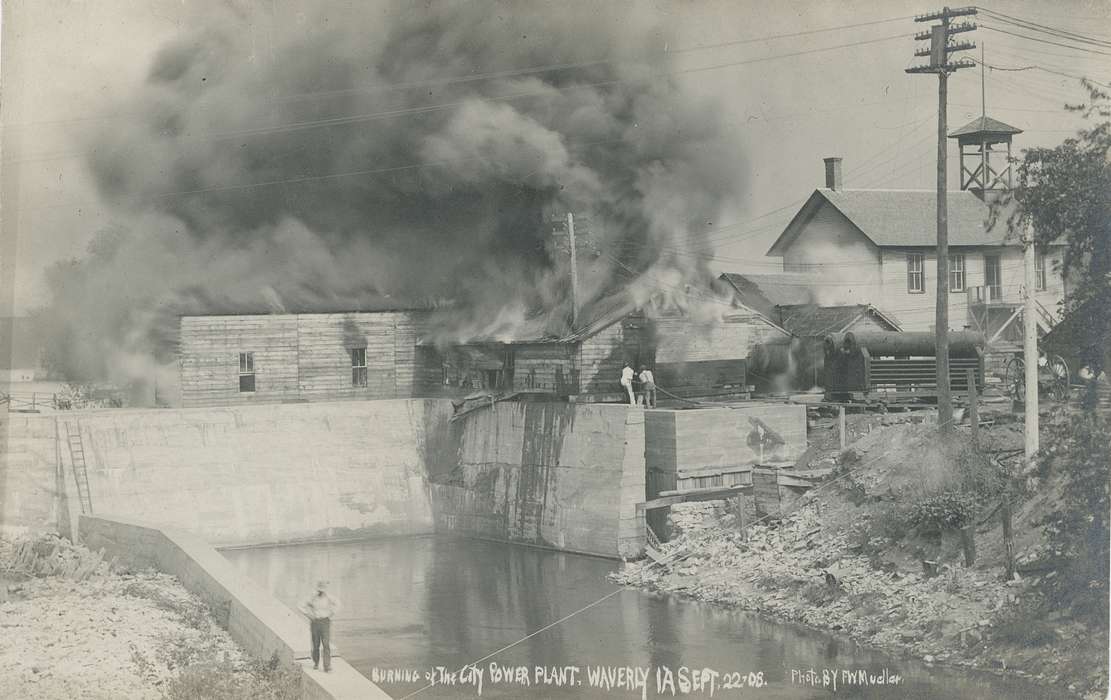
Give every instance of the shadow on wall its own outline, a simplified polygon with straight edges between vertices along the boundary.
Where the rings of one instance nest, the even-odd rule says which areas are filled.
[[[460,466],[461,458],[462,439],[465,421],[450,421],[453,414],[452,406],[449,402],[435,401],[423,401],[423,429],[420,433],[417,447],[429,481],[437,483],[447,483]]]

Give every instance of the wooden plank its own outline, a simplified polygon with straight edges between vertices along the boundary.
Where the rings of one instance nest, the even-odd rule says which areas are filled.
[[[752,489],[751,485],[746,484],[726,487],[716,487],[678,491],[662,491],[659,497],[644,502],[643,507],[646,511],[692,500],[702,500],[718,498],[726,498]]]

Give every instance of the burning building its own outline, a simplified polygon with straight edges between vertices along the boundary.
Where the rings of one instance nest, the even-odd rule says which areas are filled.
[[[145,78],[119,106],[134,121],[128,129],[107,128],[88,135],[89,169],[117,225],[95,237],[86,258],[60,266],[48,277],[53,301],[47,315],[63,373],[76,379],[112,378],[122,383],[158,376],[162,387],[176,374],[196,383],[210,362],[209,382],[238,389],[238,376],[255,375],[259,397],[271,359],[239,346],[249,324],[274,331],[275,343],[305,345],[304,314],[320,314],[337,350],[325,363],[361,374],[363,356],[345,357],[343,312],[416,308],[432,300],[453,299],[454,313],[439,316],[423,341],[393,352],[396,363],[423,347],[444,348],[490,337],[535,340],[526,321],[536,309],[567,311],[570,261],[552,243],[543,212],[554,205],[589,217],[598,264],[577,270],[582,309],[621,285],[627,270],[656,273],[680,287],[707,278],[708,229],[741,189],[743,155],[713,98],[696,96],[672,65],[668,30],[637,14],[604,7],[585,15],[542,4],[492,16],[476,3],[437,5],[415,11],[401,2],[321,8],[284,27],[262,4],[198,13],[195,23],[155,55]],[[277,399],[317,391],[289,374],[272,388]],[[389,362],[367,342],[367,391]],[[259,21],[272,25],[263,57],[252,32]],[[221,324],[229,338],[223,346],[212,335]],[[517,362],[514,378],[532,375]],[[175,367],[180,332],[182,369]]]
[[[217,405],[285,401],[460,396],[479,391],[503,394],[532,393],[594,401],[623,401],[618,379],[624,362],[652,367],[661,388],[680,398],[734,396],[747,393],[746,359],[755,344],[788,337],[786,332],[763,315],[709,291],[686,293],[688,304],[662,303],[663,295],[639,304],[628,288],[594,301],[579,315],[580,323],[568,325],[557,312],[540,312],[513,327],[512,332],[445,341],[441,332],[447,311],[423,310],[322,314],[213,315],[182,317],[180,329],[181,398],[186,406]]]

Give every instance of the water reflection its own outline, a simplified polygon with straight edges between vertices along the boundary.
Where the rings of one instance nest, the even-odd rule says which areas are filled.
[[[294,604],[319,577],[329,578],[345,607],[333,627],[335,643],[343,657],[367,676],[373,668],[429,670],[438,665],[453,670],[513,644],[481,665],[520,666],[635,666],[651,668],[647,697],[656,697],[655,668],[708,667],[720,671],[761,672],[768,685],[758,691],[716,689],[715,698],[739,698],[756,694],[765,698],[975,698],[979,700],[1056,697],[1036,686],[993,676],[940,670],[864,650],[847,641],[749,614],[637,591],[626,590],[558,625],[514,645],[530,634],[618,589],[603,578],[616,564],[611,561],[480,541],[429,537],[378,541],[227,551],[227,558],[286,603]],[[904,680],[896,687],[816,687],[792,682],[792,670],[863,669],[900,674]],[[511,683],[492,684],[487,675],[481,697],[636,698],[640,693],[596,689],[585,676],[575,687],[527,687]],[[419,693],[420,698],[474,697],[473,689],[435,687]],[[400,697],[421,687],[421,683],[381,683],[392,696]]]

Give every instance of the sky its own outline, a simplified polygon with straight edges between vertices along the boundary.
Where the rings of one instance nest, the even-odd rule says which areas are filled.
[[[904,68],[916,64],[912,34],[925,28],[911,17],[935,8],[923,2],[658,1],[608,5],[611,15],[626,13],[629,26],[661,25],[671,32],[646,48],[671,57],[675,81],[717,115],[739,144],[734,174],[717,213],[706,221],[715,270],[772,272],[780,263],[763,255],[808,194],[823,181],[822,157],[843,157],[845,187],[929,189],[935,182],[937,80],[934,76],[905,74]],[[59,260],[83,257],[96,232],[121,223],[121,211],[96,184],[90,165],[106,131],[125,135],[137,127],[130,100],[150,74],[155,54],[222,9],[223,3],[182,0],[4,0],[0,42],[3,238],[0,248],[0,315],[21,315],[50,300],[42,272]],[[1049,70],[989,71],[986,76],[987,114],[1022,129],[1015,147],[1052,146],[1074,133],[1083,121],[1061,109],[1064,103],[1082,101],[1084,93],[1074,75],[1111,83],[1111,49],[1077,50],[1011,35],[1051,38],[980,16],[981,29],[965,35],[983,45],[986,63],[1007,69],[1036,65]],[[275,61],[275,36],[313,35],[329,20],[328,3],[262,0],[229,4],[228,21],[251,48],[244,60],[261,64]],[[989,10],[1105,40],[1111,39],[1111,2],[1079,0],[1059,2],[991,2]],[[981,70],[961,70],[950,81],[948,118],[951,131],[980,114]],[[551,6],[589,15],[600,5],[574,2]],[[491,18],[515,11],[513,3],[486,3]],[[950,189],[957,188],[955,148],[950,148]],[[131,154],[137,173],[144,169],[142,152]],[[507,71],[531,66],[505,65]]]

